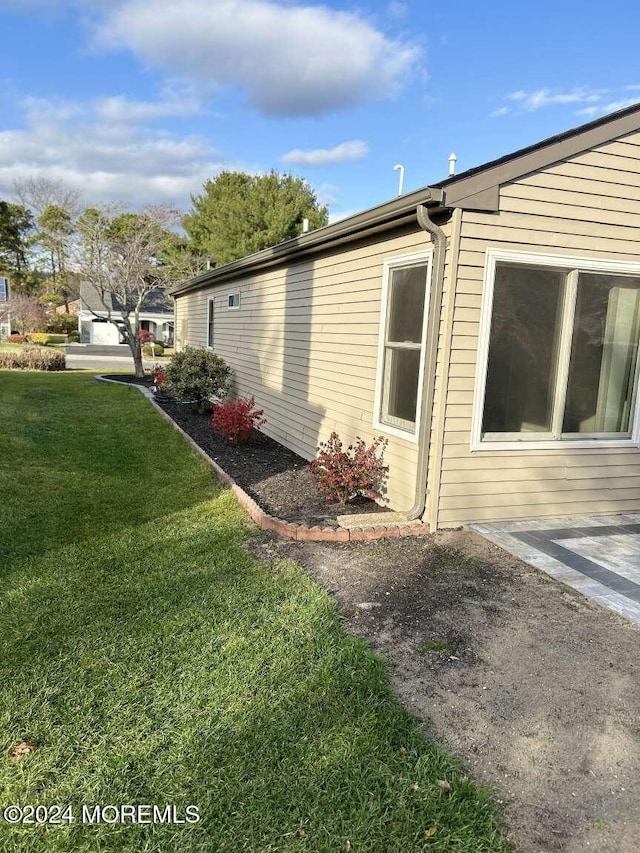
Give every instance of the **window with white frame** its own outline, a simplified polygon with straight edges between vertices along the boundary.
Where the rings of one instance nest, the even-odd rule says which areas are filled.
[[[627,441],[634,439],[637,402],[640,331],[640,265],[489,251],[487,263],[487,275],[481,334],[478,395],[473,436],[486,447],[495,442],[528,442],[535,443]]]
[[[208,299],[207,316],[207,347],[212,350],[214,346],[214,300],[212,297]]]
[[[9,292],[8,279],[4,277],[0,276],[0,303],[4,303],[8,301],[9,297]]]
[[[234,293],[228,295],[228,309],[240,309],[240,293]]]
[[[411,439],[417,436],[419,404],[423,378],[427,316],[429,299],[429,286],[431,253],[421,253],[385,261],[379,349],[375,427]]]

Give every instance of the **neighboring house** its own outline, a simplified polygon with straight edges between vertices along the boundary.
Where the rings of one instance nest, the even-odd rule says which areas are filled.
[[[78,312],[78,325],[81,343],[109,345],[125,344],[124,329],[116,302],[111,294],[105,294],[105,300],[111,299],[112,308],[111,316],[119,322],[117,327],[108,320],[108,312],[100,292],[94,285],[84,282],[80,288],[80,304]],[[174,324],[172,303],[163,288],[150,293],[144,300],[140,314],[140,328],[148,331],[155,336],[156,340],[169,346],[173,346],[173,334]]]
[[[335,430],[347,441],[381,435],[387,437],[388,504],[424,519],[434,529],[477,521],[640,511],[640,402],[638,367],[640,328],[640,105],[619,112],[280,245],[206,273],[174,289],[178,345],[210,347],[233,367],[239,395],[254,394],[268,421],[264,431],[307,458],[313,458],[317,444]]]
[[[78,297],[78,299],[71,300],[68,304],[68,313],[67,310],[67,306],[63,305],[60,305],[55,308],[55,312],[59,314],[69,313],[77,315],[81,307],[81,301]]]
[[[0,340],[6,338],[11,332],[10,319],[9,315],[3,312],[6,308],[6,304],[9,300],[9,279],[3,276],[0,276]]]

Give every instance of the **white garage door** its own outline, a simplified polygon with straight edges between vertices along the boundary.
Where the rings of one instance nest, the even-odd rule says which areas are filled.
[[[95,344],[110,345],[117,345],[119,342],[119,332],[115,325],[109,322],[92,322],[91,327],[91,343]]]

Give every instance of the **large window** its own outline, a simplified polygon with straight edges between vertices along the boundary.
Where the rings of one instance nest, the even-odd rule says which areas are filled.
[[[0,304],[8,301],[9,296],[8,279],[0,276]]]
[[[423,372],[425,337],[429,294],[428,289],[430,254],[421,253],[389,261],[385,266],[385,273],[381,325],[376,426],[407,438],[415,438],[416,434]]]
[[[633,439],[638,380],[638,356],[640,337],[640,266],[584,260],[528,256],[519,256],[517,260],[508,252],[490,252],[481,344],[479,398],[483,407],[476,411],[475,437],[486,447],[493,442],[525,442],[628,441]]]

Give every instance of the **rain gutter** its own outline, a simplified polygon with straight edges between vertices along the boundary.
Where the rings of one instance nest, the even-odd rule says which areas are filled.
[[[418,454],[414,504],[405,514],[408,520],[416,520],[422,516],[426,507],[429,448],[432,420],[432,410],[434,398],[437,354],[438,350],[441,307],[444,283],[446,242],[445,232],[430,218],[433,211],[421,204],[416,209],[418,223],[422,229],[430,235],[434,250],[428,319],[425,359],[425,381],[423,389],[419,422],[418,445]]]

